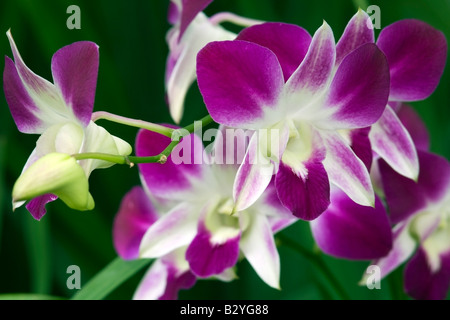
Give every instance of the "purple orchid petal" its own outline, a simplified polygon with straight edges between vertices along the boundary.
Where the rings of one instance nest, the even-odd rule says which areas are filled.
[[[450,164],[446,159],[437,155],[418,150],[420,169],[419,179],[417,183],[400,175],[393,170],[383,161],[379,163],[383,184],[387,202],[390,209],[391,220],[393,224],[397,223],[409,217],[420,210],[426,207],[428,203],[432,203],[440,201],[447,193],[450,187]]]
[[[374,197],[374,193],[369,173],[364,163],[357,156],[338,133],[327,133],[322,130],[321,135],[327,150],[327,154],[323,164],[328,174],[329,180],[346,193],[352,200],[361,205],[372,206],[375,204]]]
[[[367,13],[360,9],[352,18],[347,25],[342,36],[336,46],[336,66],[339,66],[343,59],[351,52],[356,49],[360,46],[366,43],[374,43],[375,41],[374,33],[373,28],[368,28],[368,21],[370,21],[370,17]]]
[[[450,286],[450,252],[440,255],[440,269],[433,272],[428,261],[427,253],[421,246],[415,255],[406,266],[404,271],[405,277],[405,292],[416,299],[429,300],[443,300],[445,299]]]
[[[402,175],[411,179],[417,179],[419,172],[419,163],[416,149],[414,143],[405,127],[404,127],[391,107],[388,104],[381,118],[373,125],[369,135],[373,150],[391,166],[396,171]]]
[[[372,265],[376,265],[380,267],[381,273],[381,278],[383,278],[393,271],[410,257],[414,253],[416,246],[416,241],[411,235],[409,231],[409,221],[404,221],[396,226],[393,232],[393,244],[392,249],[386,256],[376,260],[371,263]]]
[[[46,194],[35,198],[26,204],[26,207],[33,217],[35,219],[39,221],[46,213],[46,209],[45,207],[47,203],[55,201],[58,197],[54,195],[50,194]]]
[[[239,256],[239,245],[240,235],[224,240],[226,241],[216,242],[214,240],[214,235],[200,222],[198,233],[189,246],[186,254],[186,258],[188,261],[192,272],[199,277],[209,277],[221,273],[228,268],[232,267],[237,263]]]
[[[317,30],[312,39],[308,52],[300,65],[287,82],[285,90],[287,91],[288,99],[293,100],[290,104],[293,112],[298,111],[300,105],[307,105],[318,98],[323,91],[327,88],[335,63],[335,42],[332,30],[329,25],[325,23]]]
[[[303,60],[308,50],[312,38],[306,30],[296,25],[281,23],[270,23],[270,22],[246,28],[239,34],[236,40],[240,40],[252,42],[258,44],[271,50],[276,56],[282,68],[285,81],[287,81]]]
[[[202,165],[195,164],[196,155],[203,155],[203,144],[199,137],[195,135],[190,135],[182,139],[179,146],[184,147],[183,151],[183,155],[180,156],[181,152],[176,152],[178,148],[167,158],[167,162],[164,164],[157,163],[139,164],[140,173],[143,181],[151,193],[161,198],[176,199],[184,199],[192,191],[194,180],[200,180],[203,175]],[[163,135],[145,130],[141,130],[138,135],[136,141],[136,153],[138,157],[153,156],[158,155],[171,143],[171,139]],[[178,160],[186,160],[185,163],[176,164],[173,160],[177,155],[183,158]]]
[[[368,127],[366,128],[350,130],[350,142],[351,140],[350,146],[353,151],[362,161],[365,165],[368,171],[370,172],[371,167],[373,159],[372,147],[370,142],[369,135],[371,129],[372,128]]]
[[[328,129],[347,129],[368,127],[377,121],[381,116],[384,110],[388,100],[389,90],[389,68],[385,57],[375,44],[366,43],[346,56],[337,70],[330,87],[330,91],[325,103],[328,112],[332,111],[331,115],[322,120],[318,125]]]
[[[390,67],[391,83],[390,96],[389,100],[400,101],[415,101],[425,99],[434,91],[438,84],[445,67],[447,52],[447,46],[445,35],[424,22],[410,19],[396,22],[385,28],[381,31],[377,43],[378,47],[385,53]]]
[[[259,138],[257,133],[255,133],[251,140],[244,159],[236,175],[233,188],[233,196],[235,203],[235,211],[241,211],[246,209],[256,202],[261,196],[271,181],[274,170],[274,166],[270,160],[260,153],[258,142]]]
[[[199,13],[205,9],[213,0],[181,0],[182,5],[181,12],[180,31],[179,35],[179,39],[181,39],[184,33],[190,24],[194,19],[197,15]]]
[[[64,47],[57,51],[52,58],[51,67],[55,86],[59,88],[67,106],[71,108],[74,114],[85,127],[89,124],[94,105],[99,62],[99,54],[98,47],[95,43],[86,41],[80,41]]]
[[[356,260],[368,260],[382,257],[388,254],[392,247],[392,236],[390,224],[387,214],[381,201],[376,197],[375,208],[368,207],[357,205],[341,191],[336,189],[332,191],[331,200],[331,205],[323,214],[311,223],[311,226],[314,238],[321,250],[328,254],[341,258]]]
[[[5,62],[4,81],[5,96],[9,105],[16,124],[21,131],[27,133],[42,133],[48,128],[56,123],[65,122],[71,118],[70,112],[65,105],[59,92],[53,84],[32,72],[25,64],[18,50],[9,30],[7,34],[10,43],[14,58],[14,63],[7,57]]]
[[[133,297],[134,300],[176,300],[178,297],[178,292],[182,289],[189,289],[196,283],[196,277],[187,269],[178,265],[171,255],[169,255],[155,261],[142,279]]]
[[[417,149],[426,151],[429,150],[430,144],[430,139],[428,131],[423,121],[413,108],[403,103],[397,112],[397,115],[400,120],[409,133]]]
[[[248,228],[243,234],[240,243],[240,248],[247,259],[261,279],[273,288],[280,289],[279,285],[280,271],[280,261],[278,253],[271,228],[266,217],[258,212],[254,212],[250,219],[252,220]]]
[[[325,211],[330,203],[330,185],[327,174],[321,160],[312,159],[304,164],[304,171],[298,172],[293,168],[281,163],[275,180],[278,196],[283,205],[291,211],[293,215],[301,219],[309,221],[315,219]]]
[[[113,238],[114,246],[118,254],[123,259],[128,260],[138,258],[139,254],[139,249],[142,238],[148,229],[158,218],[158,217],[153,206],[145,192],[141,187],[135,187],[126,194],[122,200],[120,208],[114,220],[113,233]]]
[[[168,8],[167,19],[170,24],[174,25],[180,21],[180,11],[177,4],[170,0]]]
[[[196,206],[191,205],[183,202],[164,215],[149,227],[141,241],[140,250],[140,257],[149,258],[153,258],[160,257],[176,249],[189,244],[194,238],[196,234],[197,224],[200,213],[200,209]]]
[[[39,110],[35,103],[28,93],[26,88],[24,86],[13,61],[9,57],[5,57],[5,67],[3,77],[3,82],[5,97],[10,109],[13,118],[19,131],[25,133],[42,133],[45,129],[46,126],[40,118],[35,115]]]
[[[207,108],[214,121],[227,126],[248,129],[264,128],[281,120],[282,114],[278,102],[284,83],[283,72],[275,54],[268,49],[256,44],[245,41],[236,41],[211,42],[200,51],[197,57],[197,70],[198,84]]]
[[[243,163],[248,147],[250,141],[255,131],[231,128],[221,125],[214,139],[214,142],[212,146],[214,164],[227,165],[232,165],[237,168]],[[204,149],[208,151],[208,148]]]

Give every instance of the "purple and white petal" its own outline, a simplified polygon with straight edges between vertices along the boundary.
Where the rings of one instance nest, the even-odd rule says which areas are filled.
[[[331,205],[322,215],[310,223],[314,239],[321,250],[330,255],[341,258],[355,260],[369,260],[382,257],[388,254],[392,247],[392,236],[390,224],[387,214],[382,203],[379,198],[376,197],[375,208],[358,205],[349,198],[341,190],[333,189],[331,197]]]
[[[181,15],[180,28],[179,39],[181,39],[184,33],[194,19],[197,15],[199,13],[205,9],[213,0],[181,0]]]
[[[400,175],[391,169],[384,161],[380,161],[379,164],[387,203],[390,209],[391,222],[394,224],[407,218],[423,209],[430,203],[436,203],[442,200],[448,193],[450,186],[450,165],[447,159],[440,156],[419,150],[418,152],[420,168],[420,173],[417,183]]]
[[[165,164],[155,163],[139,164],[139,169],[143,182],[151,193],[156,196],[173,200],[176,199],[181,200],[189,196],[194,188],[195,181],[200,181],[204,175],[203,166],[195,163],[195,154],[203,156],[203,147],[202,142],[198,136],[194,135],[190,135],[182,139],[176,151],[169,155]],[[140,130],[136,140],[136,153],[138,157],[154,156],[159,154],[171,143],[171,139],[163,135],[145,130]],[[176,163],[173,161],[176,156]]]
[[[416,299],[427,300],[443,300],[446,298],[450,285],[450,251],[442,254],[439,258],[440,260],[440,265],[438,270],[432,270],[426,250],[425,251],[421,246],[415,255],[406,266],[404,271],[405,277],[404,284],[406,293]]]
[[[201,209],[197,206],[182,202],[181,203],[159,219],[147,230],[140,244],[139,255],[142,258],[156,258],[161,257],[170,252],[176,249],[189,244],[194,238],[196,236],[197,224]]]
[[[330,182],[336,185],[350,197],[355,203],[365,206],[375,206],[375,197],[369,173],[364,163],[357,156],[338,133],[334,133],[322,131],[321,135],[327,150],[326,158],[323,163],[329,178]]]
[[[283,163],[280,164],[279,170],[276,175],[275,182],[278,196],[283,205],[292,212],[293,215],[303,220],[311,221],[315,219],[323,213],[328,207],[330,203],[330,185],[327,173],[323,165],[321,160],[310,159],[312,161],[305,162],[300,170],[298,170]]]
[[[371,43],[366,43],[350,53],[345,57],[337,70],[329,89],[328,94],[323,105],[320,109],[315,117],[317,126],[328,130],[361,128],[368,127],[377,121],[381,116],[388,101],[389,89],[389,69],[386,58],[376,45]]]
[[[393,245],[392,249],[386,256],[376,260],[371,263],[372,265],[376,265],[380,267],[381,273],[381,278],[383,278],[389,274],[407,260],[414,252],[416,248],[416,241],[411,235],[409,231],[409,227],[410,219],[399,224],[394,228],[393,233]]]
[[[12,104],[11,108],[15,109],[13,115],[16,121],[27,120],[32,120],[31,125],[19,124],[25,132],[40,133],[51,125],[67,121],[77,119],[66,106],[59,91],[53,84],[32,72],[25,64],[18,50],[9,30],[7,36],[10,43],[14,58],[16,73],[12,70],[12,61],[5,63],[5,67],[4,80],[8,81],[12,81],[12,85],[6,85],[5,88],[8,92],[4,94]],[[26,107],[22,107],[17,104],[24,102]],[[17,94],[23,95],[20,98]],[[35,117],[30,116],[31,112]],[[40,119],[39,123],[35,118]],[[20,79],[21,85],[19,84]]]
[[[373,28],[369,28],[368,21],[370,22],[370,18],[368,14],[362,10],[360,8],[349,22],[346,27],[343,34],[339,40],[336,46],[336,66],[339,66],[343,59],[351,52],[356,49],[360,46],[366,43],[375,43],[375,38]]]
[[[310,46],[306,55],[302,62],[286,83],[285,90],[285,98],[291,112],[295,112],[308,106],[321,97],[321,95],[328,86],[331,80],[331,77],[335,63],[336,54],[335,47],[335,42],[332,30],[325,21],[322,26],[316,31],[312,39]]]
[[[409,133],[417,149],[427,151],[430,147],[430,139],[429,134],[424,122],[412,107],[403,103],[397,112],[397,115],[400,120]]]
[[[198,84],[208,111],[215,122],[228,126],[249,129],[264,128],[279,121],[283,115],[282,105],[278,103],[284,84],[283,72],[276,56],[272,51],[254,43],[236,40],[210,43],[200,51],[197,57],[197,70]]]
[[[29,94],[24,86],[13,61],[9,57],[5,57],[5,66],[3,76],[3,86],[6,100],[13,118],[19,131],[25,133],[42,133],[49,125],[45,123],[44,119],[42,119],[36,114],[40,111],[38,106]]]
[[[96,88],[99,63],[99,54],[98,45],[92,42],[84,41],[80,41],[64,47],[59,50],[53,55],[51,65],[52,73],[55,85],[60,91],[64,100],[66,105],[71,108],[73,113],[85,127],[89,124],[93,110]]]
[[[296,25],[281,23],[268,22],[266,23],[246,28],[239,34],[236,40],[240,40],[252,42],[258,44],[271,50],[276,56],[282,68],[285,81],[287,81],[303,60],[308,50],[312,38],[306,30]]]
[[[122,200],[119,210],[114,220],[113,231],[113,241],[115,249],[120,257],[125,260],[136,259],[139,255],[139,249],[142,238],[148,229],[158,218],[158,216],[150,200],[143,189],[140,187],[135,187],[126,194]]]
[[[243,162],[237,172],[233,188],[233,196],[235,203],[234,211],[238,212],[246,209],[256,202],[261,196],[271,181],[274,171],[274,166],[271,160],[265,155],[261,153],[258,134],[255,132],[251,140]]]
[[[377,43],[378,47],[383,51],[387,58],[390,69],[391,87],[389,101],[415,101],[427,98],[435,89],[438,85],[445,66],[447,53],[447,42],[444,34],[424,22],[411,19],[396,22],[384,28],[380,33]]]
[[[369,134],[372,127],[368,127],[366,128],[350,130],[349,134],[350,146],[354,153],[362,160],[369,172],[370,172],[373,159],[373,155],[371,143],[369,138]]]
[[[280,289],[279,283],[280,273],[280,261],[277,249],[275,243],[272,231],[266,216],[262,215],[261,212],[254,211],[250,213],[249,212],[251,221],[249,225],[243,233],[240,243],[240,248],[248,261],[259,276],[266,284],[276,289]]]
[[[47,194],[35,198],[28,202],[26,205],[27,210],[30,212],[34,219],[38,220],[39,221],[46,213],[46,207],[45,207],[47,203],[55,201],[58,197],[55,195],[51,194]]]
[[[238,228],[236,232],[231,231],[229,235],[227,230],[225,230],[226,227],[219,228],[216,232],[225,234],[227,235],[218,237],[205,227],[200,221],[198,233],[190,244],[186,253],[186,258],[188,261],[191,269],[194,274],[199,277],[205,278],[222,273],[225,270],[233,266],[237,263],[239,256],[239,249],[240,233]]]
[[[406,129],[398,118],[393,109],[388,104],[382,116],[374,125],[373,125],[369,135],[373,150],[391,166],[396,171],[402,175],[411,179],[416,180],[419,174],[419,163],[416,149],[413,140]]]

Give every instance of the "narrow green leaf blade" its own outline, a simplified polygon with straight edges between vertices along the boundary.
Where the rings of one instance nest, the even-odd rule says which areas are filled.
[[[152,259],[142,259],[129,261],[125,261],[118,257],[117,257],[94,277],[79,291],[72,297],[72,300],[100,300],[106,297],[119,286],[135,274],[145,267],[149,265]]]

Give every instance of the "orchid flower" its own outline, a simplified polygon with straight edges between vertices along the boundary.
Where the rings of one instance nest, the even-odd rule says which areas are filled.
[[[200,51],[197,60],[197,74],[199,87],[210,115],[217,122],[227,126],[256,130],[267,130],[271,132],[269,139],[259,138],[256,133],[251,141],[246,157],[238,172],[234,186],[233,195],[237,211],[246,209],[258,199],[272,179],[271,174],[276,172],[275,181],[276,189],[280,200],[295,216],[305,220],[314,220],[330,205],[330,183],[336,185],[356,203],[365,206],[374,206],[375,198],[368,170],[352,148],[352,137],[346,139],[341,132],[369,127],[383,115],[389,93],[389,68],[385,57],[375,44],[368,43],[348,52],[352,39],[344,38],[337,47],[330,26],[324,22],[311,39],[310,35],[298,26],[280,23],[268,23],[245,28],[234,41],[212,42]],[[267,160],[251,164],[251,159],[261,152]]]
[[[197,53],[208,43],[212,41],[223,40],[230,40],[235,39],[237,35],[221,27],[220,23],[227,21],[242,26],[248,26],[260,23],[259,21],[240,17],[229,13],[221,13],[209,18],[202,12],[213,0],[171,0],[169,8],[168,19],[173,26],[167,34],[167,41],[170,51],[167,61],[165,80],[168,102],[171,116],[176,123],[180,123],[183,113],[185,97],[189,88],[195,80],[195,61]]]
[[[425,23],[417,20],[410,19],[396,22],[384,28],[380,33],[376,43],[387,59],[390,71],[390,84],[389,103],[380,119],[372,126],[369,135],[371,146],[377,157],[381,157],[396,171],[402,175],[411,179],[417,179],[419,172],[419,165],[417,153],[410,135],[395,113],[398,105],[404,101],[416,101],[425,99],[436,89],[445,66],[447,51],[447,44],[444,34]],[[374,29],[368,27],[369,16],[360,9],[357,14],[350,20],[337,46],[341,53],[341,59],[348,53],[362,45],[375,42]]]
[[[169,208],[155,222],[144,224],[136,222],[138,229],[126,231],[133,237],[134,254],[130,257],[136,257],[138,245],[140,258],[159,258],[158,270],[164,269],[167,275],[176,274],[175,279],[189,271],[197,278],[207,278],[214,277],[228,282],[235,277],[233,268],[241,255],[245,256],[262,280],[274,288],[279,288],[280,262],[274,239],[272,234],[296,221],[279,202],[274,187],[269,187],[266,193],[251,207],[244,211],[233,213],[232,186],[238,165],[212,164],[217,154],[229,154],[237,149],[227,151],[228,144],[219,133],[213,148],[216,152],[212,155],[206,154],[201,141],[196,135],[184,137],[180,144],[181,150],[175,150],[168,158],[166,164],[139,164],[143,187],[153,199],[163,208]],[[142,129],[138,135],[136,145],[136,151],[139,156],[146,156],[160,152],[170,142],[169,138]],[[195,164],[195,158],[205,154],[209,159],[207,163]],[[180,163],[176,156],[181,151],[186,158]],[[149,281],[156,281],[155,273],[149,271]],[[137,210],[138,206],[131,204],[129,210]],[[118,248],[122,241],[115,237]],[[179,258],[180,253],[184,253],[184,260]],[[243,136],[237,135],[238,141]],[[123,222],[115,225],[126,225]],[[176,279],[170,283],[178,283]]]
[[[26,206],[34,218],[38,220],[46,213],[45,205],[49,202],[56,200],[58,192],[66,195],[61,199],[71,207],[78,210],[89,210],[93,208],[94,203],[88,191],[87,179],[92,171],[97,168],[105,168],[113,165],[107,162],[96,160],[85,160],[77,162],[84,172],[85,177],[75,174],[80,180],[74,181],[83,187],[80,192],[65,192],[59,189],[63,184],[53,183],[56,189],[42,188],[52,176],[62,176],[63,172],[46,171],[46,175],[36,168],[52,168],[53,164],[60,163],[65,172],[78,172],[71,162],[63,156],[44,157],[47,155],[56,153],[69,155],[86,152],[99,152],[123,155],[131,154],[131,146],[122,140],[109,134],[106,130],[90,121],[93,108],[99,61],[98,46],[91,42],[77,42],[62,48],[54,54],[51,65],[54,84],[33,73],[24,63],[9,30],[7,34],[15,61],[6,56],[3,78],[5,96],[17,127],[21,132],[40,135],[35,148],[25,165],[23,173],[28,179],[18,179],[19,186],[15,186],[16,193],[13,193],[13,207],[16,208],[24,204],[26,200],[31,200]],[[32,171],[34,175],[27,174],[27,170],[38,161],[39,162]],[[33,184],[28,184],[32,179],[36,179]],[[25,190],[34,186],[38,186],[32,190]],[[47,191],[41,194],[36,190]],[[32,198],[24,195],[34,194]]]
[[[397,114],[402,123],[410,133],[417,149],[420,166],[420,172],[417,183],[395,172],[384,160],[379,160],[379,168],[383,189],[390,212],[390,219],[394,227],[393,232],[394,240],[393,249],[384,257],[373,262],[381,268],[381,276],[385,276],[409,259],[404,272],[405,279],[404,286],[407,293],[417,299],[444,299],[450,286],[450,210],[450,164],[448,160],[427,151],[429,146],[429,138],[427,130],[421,120],[411,107],[402,105]]]

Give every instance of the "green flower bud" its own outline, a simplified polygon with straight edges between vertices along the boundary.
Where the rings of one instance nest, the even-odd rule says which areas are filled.
[[[88,180],[84,171],[74,158],[67,154],[59,153],[51,153],[42,157],[25,170],[16,182],[13,188],[13,203],[30,200],[36,197],[46,194],[53,194],[57,196],[71,208],[81,211],[90,210],[94,208],[94,201],[89,191],[89,187]]]

